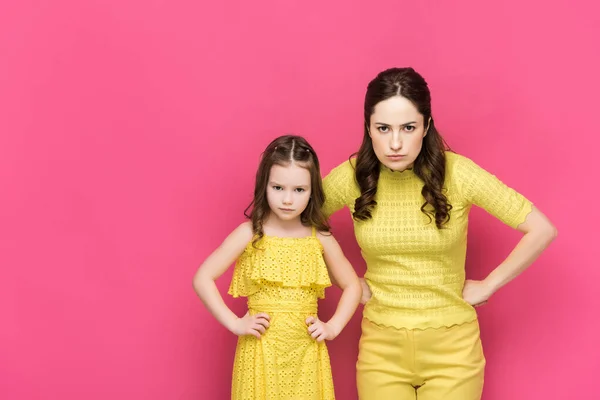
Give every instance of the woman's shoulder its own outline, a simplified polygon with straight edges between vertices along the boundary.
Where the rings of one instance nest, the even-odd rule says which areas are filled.
[[[344,197],[348,196],[351,190],[355,190],[357,186],[355,175],[356,158],[351,158],[353,159],[347,160],[336,166],[327,174],[323,180],[324,189],[328,196],[332,196],[334,193],[343,194]]]
[[[472,162],[469,158],[463,155],[454,152],[449,150],[445,150],[446,163],[447,167],[454,167],[458,165],[459,166],[463,165],[463,164]]]
[[[330,174],[347,175],[353,176],[354,174],[355,169],[356,165],[356,158],[352,158],[350,159],[345,161],[333,167],[328,175]]]
[[[446,151],[445,154],[446,160],[445,185],[452,191],[463,186],[466,182],[470,182],[477,173],[478,167],[471,159],[463,155],[450,151]]]
[[[341,163],[331,169],[329,173],[327,173],[324,179],[328,184],[342,185],[345,186],[355,181],[355,175],[356,159],[352,158]]]
[[[467,174],[472,173],[476,170],[481,169],[471,159],[463,155],[450,151],[445,151],[446,163],[446,170],[447,174],[451,177],[455,176],[458,177]]]

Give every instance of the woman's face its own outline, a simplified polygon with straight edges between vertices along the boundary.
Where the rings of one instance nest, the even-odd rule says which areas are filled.
[[[369,127],[369,134],[375,154],[381,163],[388,168],[395,171],[403,171],[412,167],[422,148],[423,139],[426,135],[428,126],[425,126],[423,116],[409,100],[401,96],[395,96],[375,104],[374,111],[370,118]]]

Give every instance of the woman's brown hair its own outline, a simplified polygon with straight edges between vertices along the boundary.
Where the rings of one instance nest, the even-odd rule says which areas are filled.
[[[375,198],[380,171],[380,163],[373,149],[369,133],[370,119],[376,105],[380,102],[395,96],[401,96],[412,102],[424,119],[428,128],[427,133],[423,140],[423,146],[414,163],[413,170],[416,175],[423,180],[424,184],[421,192],[425,200],[421,208],[422,212],[435,220],[437,228],[442,228],[449,220],[452,207],[449,203],[443,189],[446,163],[445,152],[448,147],[435,126],[431,110],[431,98],[428,86],[424,78],[411,68],[391,68],[380,73],[368,85],[364,103],[364,134],[362,144],[357,154],[355,173],[356,179],[361,191],[360,197],[356,199],[353,218],[357,220],[367,220],[371,218],[371,212],[376,205]]]

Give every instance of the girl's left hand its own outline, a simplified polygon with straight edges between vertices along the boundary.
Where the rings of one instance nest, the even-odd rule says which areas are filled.
[[[477,307],[486,304],[492,294],[491,290],[488,286],[484,281],[470,280],[466,280],[464,286],[462,295],[464,300],[468,303],[474,307]]]
[[[340,333],[335,331],[334,327],[327,323],[321,321],[316,317],[310,316],[305,321],[308,326],[308,332],[310,336],[318,342],[321,342],[325,340],[333,340]]]

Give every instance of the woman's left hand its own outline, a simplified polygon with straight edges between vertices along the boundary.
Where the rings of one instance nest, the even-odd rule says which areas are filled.
[[[463,289],[463,299],[468,303],[474,307],[477,307],[486,304],[492,294],[492,292],[488,285],[484,281],[470,280],[466,280]]]

